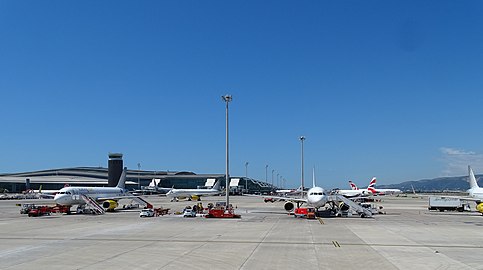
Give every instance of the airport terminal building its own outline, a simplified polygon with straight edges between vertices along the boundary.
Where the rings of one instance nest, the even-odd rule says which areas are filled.
[[[67,185],[74,186],[108,186],[109,172],[110,168],[98,167],[77,167],[69,168],[53,169],[29,172],[4,174],[0,174],[0,190],[5,190],[9,192],[20,193],[28,189],[38,190],[40,187],[44,190],[57,190]],[[158,179],[158,187],[174,188],[197,188],[204,187],[208,182],[212,183],[217,180],[222,180],[221,185],[223,189],[225,186],[225,174],[199,174],[184,171],[180,172],[162,171],[127,170],[126,184],[126,188],[130,190],[140,189],[140,187],[147,186],[151,183],[153,179]],[[236,193],[267,193],[276,188],[268,183],[245,177],[230,177],[230,189]]]

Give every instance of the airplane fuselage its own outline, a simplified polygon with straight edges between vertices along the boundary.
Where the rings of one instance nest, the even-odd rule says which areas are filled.
[[[482,188],[476,187],[478,188],[473,188],[468,190],[469,196],[474,198],[477,199],[481,199],[483,202],[483,188]]]
[[[358,189],[356,190],[336,190],[335,193],[349,198],[353,197],[364,196],[370,196],[374,194],[370,191],[366,189]]]
[[[80,205],[85,204],[85,202],[80,195],[84,195],[89,197],[97,201],[98,200],[103,198],[118,197],[126,196],[127,190],[117,187],[64,187],[55,195],[54,200],[57,204],[64,205]]]
[[[326,196],[323,188],[319,187],[314,187],[310,189],[309,189],[307,193],[307,204],[310,206],[317,208],[322,207],[326,204],[328,200],[327,196]]]
[[[220,193],[221,192],[220,190],[212,189],[205,189],[207,190],[199,189],[171,189],[166,195],[167,197],[174,198],[182,197],[199,196],[216,195]]]
[[[391,194],[395,194],[402,193],[402,191],[398,189],[376,189],[378,188],[375,189],[377,193]]]

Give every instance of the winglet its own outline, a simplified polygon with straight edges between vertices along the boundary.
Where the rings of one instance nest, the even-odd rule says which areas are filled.
[[[469,180],[470,187],[471,189],[478,188],[479,188],[479,187],[474,174],[473,171],[470,166],[468,166],[468,170]]]
[[[118,188],[125,189],[125,183],[126,179],[127,167],[124,167],[123,171],[121,175],[117,185],[116,187]]]

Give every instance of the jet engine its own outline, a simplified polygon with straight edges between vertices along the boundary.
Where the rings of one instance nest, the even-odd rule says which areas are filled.
[[[476,207],[476,210],[481,213],[483,214],[483,202],[479,203],[478,203]]]
[[[295,207],[293,203],[294,202],[287,202],[284,204],[284,208],[287,212],[291,212],[293,211]]]
[[[338,206],[341,212],[342,211],[348,211],[350,208],[351,207],[343,202],[340,202]]]
[[[102,203],[102,207],[108,211],[113,211],[117,206],[118,208],[118,203],[116,201],[112,200],[106,200]]]

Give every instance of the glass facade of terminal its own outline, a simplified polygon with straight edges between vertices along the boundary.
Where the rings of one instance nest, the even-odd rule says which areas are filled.
[[[0,192],[4,190],[11,192],[19,193],[27,190],[25,180],[30,178],[30,189],[38,190],[41,186],[43,190],[54,190],[61,189],[66,184],[73,186],[107,186],[107,168],[99,168],[81,167],[79,168],[72,168],[13,174],[6,174],[0,175]],[[208,179],[221,180],[221,185],[224,190],[225,184],[225,176],[222,174],[202,174],[198,175],[191,172],[174,172],[144,171],[128,170],[126,181],[127,181],[126,188],[130,190],[138,189],[143,186],[148,186],[153,179],[160,179],[158,186],[168,188],[174,187],[179,189],[194,188],[204,188]],[[268,193],[275,188],[268,183],[245,177],[231,177],[232,180],[239,181],[236,187],[231,186],[230,190],[235,193]]]

